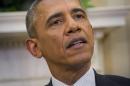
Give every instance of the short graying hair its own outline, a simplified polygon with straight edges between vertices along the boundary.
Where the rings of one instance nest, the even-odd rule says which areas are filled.
[[[34,24],[36,17],[36,16],[37,11],[36,13],[37,9],[38,4],[43,0],[35,0],[27,12],[26,19],[26,26],[29,37],[33,38],[36,37],[36,30]]]

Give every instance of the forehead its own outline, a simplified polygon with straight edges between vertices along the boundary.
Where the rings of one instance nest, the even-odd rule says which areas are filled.
[[[51,7],[49,6],[53,7],[57,6],[61,6],[61,4],[65,6],[70,5],[79,4],[80,0],[41,0],[40,4],[39,2],[39,7],[43,7],[44,5],[45,9],[47,7]]]
[[[48,15],[48,16],[58,11],[66,11],[70,10],[74,8],[81,8],[80,4],[80,0],[42,0],[37,7],[38,12],[38,16],[40,14],[44,15]]]

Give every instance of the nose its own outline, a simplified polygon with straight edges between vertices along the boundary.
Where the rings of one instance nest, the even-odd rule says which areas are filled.
[[[65,35],[67,35],[67,36],[81,31],[81,29],[78,22],[76,22],[73,18],[69,18],[67,22],[67,25],[65,29]]]

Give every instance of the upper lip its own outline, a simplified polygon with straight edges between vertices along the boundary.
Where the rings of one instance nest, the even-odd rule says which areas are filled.
[[[87,40],[83,37],[78,37],[80,38],[75,38],[71,40],[67,43],[66,48],[69,48],[76,44],[81,43],[87,43]]]

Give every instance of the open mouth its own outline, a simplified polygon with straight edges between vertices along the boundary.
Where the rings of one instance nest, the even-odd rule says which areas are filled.
[[[76,46],[74,47],[78,46],[77,47],[81,45],[82,44],[87,43],[87,40],[85,38],[81,37],[81,38],[72,39],[68,44],[66,48],[70,48]]]

